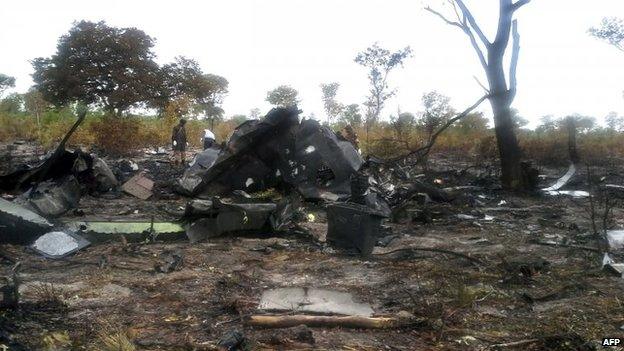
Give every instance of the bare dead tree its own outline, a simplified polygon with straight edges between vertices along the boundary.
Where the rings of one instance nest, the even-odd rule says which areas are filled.
[[[496,36],[492,43],[488,39],[463,0],[447,0],[454,10],[455,19],[452,19],[429,7],[425,9],[440,18],[446,23],[459,29],[466,34],[478,57],[487,77],[489,100],[494,114],[495,130],[501,163],[501,179],[503,186],[509,189],[520,190],[530,188],[530,181],[522,166],[522,152],[515,133],[511,105],[516,95],[517,87],[517,80],[516,76],[520,47],[520,39],[517,20],[513,19],[515,12],[523,6],[528,4],[531,0],[500,0],[499,20]],[[511,38],[513,39],[510,65],[508,69],[508,83],[504,62],[504,56]]]
[[[596,183],[592,170],[590,165],[586,165],[587,173],[587,180],[589,187],[590,196],[588,198],[589,205],[588,212],[591,225],[592,233],[596,238],[603,252],[609,253],[610,250],[609,246],[607,233],[610,225],[613,219],[613,212],[614,204],[607,189]]]
[[[580,157],[577,148],[576,138],[577,130],[575,120],[571,117],[567,117],[565,123],[566,121],[566,125],[568,132],[568,148],[570,160],[575,165],[580,162]]]

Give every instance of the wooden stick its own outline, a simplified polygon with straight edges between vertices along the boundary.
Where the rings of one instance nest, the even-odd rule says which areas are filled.
[[[554,243],[539,241],[535,241],[534,244],[545,246],[560,247],[565,248],[569,248],[583,250],[599,253],[603,252],[599,249],[594,247],[578,245],[565,244],[561,243]]]
[[[505,348],[516,347],[534,343],[540,341],[540,339],[524,339],[526,340],[522,340],[513,342],[499,344],[491,345],[490,347],[494,349]]]
[[[483,265],[482,261],[478,259],[465,254],[449,250],[437,248],[417,247],[409,247],[407,248],[399,249],[387,252],[379,253],[373,255],[377,256],[381,256],[388,255],[399,252],[421,251],[441,253],[444,254],[448,254],[463,258],[475,264],[479,265]]]
[[[311,327],[336,327],[351,328],[374,329],[386,329],[399,326],[398,320],[394,318],[377,317],[339,316],[323,316],[301,315],[252,315],[247,322],[248,325],[253,326],[267,328],[286,328],[301,325],[305,325]]]

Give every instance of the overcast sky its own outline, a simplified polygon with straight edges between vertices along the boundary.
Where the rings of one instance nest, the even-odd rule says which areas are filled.
[[[30,59],[54,54],[58,37],[67,31],[75,20],[104,20],[111,25],[138,27],[157,39],[155,50],[162,64],[181,54],[196,59],[205,71],[226,77],[231,85],[224,106],[227,115],[246,114],[255,106],[266,112],[270,106],[265,101],[267,91],[281,84],[291,85],[300,92],[304,114],[324,118],[319,84],[338,81],[341,85],[337,98],[345,104],[363,102],[367,91],[366,71],[353,61],[355,54],[375,42],[392,50],[411,45],[415,55],[390,77],[390,84],[399,91],[382,113],[386,116],[398,110],[415,112],[421,109],[420,99],[423,93],[434,89],[451,97],[453,105],[459,110],[467,106],[483,94],[473,76],[485,81],[476,57],[464,35],[423,10],[425,4],[445,10],[441,0],[226,0],[216,1],[112,0],[102,1],[62,0],[50,1],[21,0],[4,2],[0,24],[0,72],[17,77],[16,91],[25,92],[32,83]],[[518,70],[519,91],[514,105],[533,125],[544,115],[561,116],[576,112],[602,118],[610,111],[624,112],[624,53],[589,36],[586,29],[599,23],[604,16],[624,16],[624,0],[534,0],[518,12],[522,49]],[[466,0],[490,39],[494,35],[498,0]],[[482,110],[490,115],[489,105],[483,105]]]

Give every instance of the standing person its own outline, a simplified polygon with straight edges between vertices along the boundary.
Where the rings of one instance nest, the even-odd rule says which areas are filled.
[[[215,142],[215,136],[213,132],[208,129],[204,129],[204,134],[202,138],[203,145],[203,149],[205,150],[211,147]]]
[[[183,166],[186,160],[185,159],[186,155],[185,155],[187,140],[185,127],[186,121],[185,119],[180,119],[179,124],[173,127],[172,134],[172,146],[174,153],[174,164],[178,164],[178,159]]]

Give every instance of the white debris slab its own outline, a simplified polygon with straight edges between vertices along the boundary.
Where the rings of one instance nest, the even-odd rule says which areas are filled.
[[[541,189],[544,191],[549,192],[558,190],[567,184],[572,177],[576,172],[576,168],[574,164],[571,164],[566,174],[562,177],[558,179],[556,183],[549,187]]]
[[[609,246],[613,249],[619,250],[620,249],[624,249],[624,230],[609,230],[611,231],[607,231],[607,237],[609,244]]]
[[[354,301],[351,294],[330,290],[310,288],[279,288],[264,291],[258,309],[268,311],[303,312],[322,314],[355,316],[368,317],[372,316],[374,312],[368,303],[358,303]]]
[[[45,234],[40,237],[32,244],[32,248],[36,251],[50,258],[58,258],[63,257],[79,250],[91,244],[83,238],[60,231],[54,231]]]
[[[42,227],[52,227],[52,224],[44,218],[37,214],[21,206],[9,201],[0,198],[0,210],[8,215],[16,217]]]

